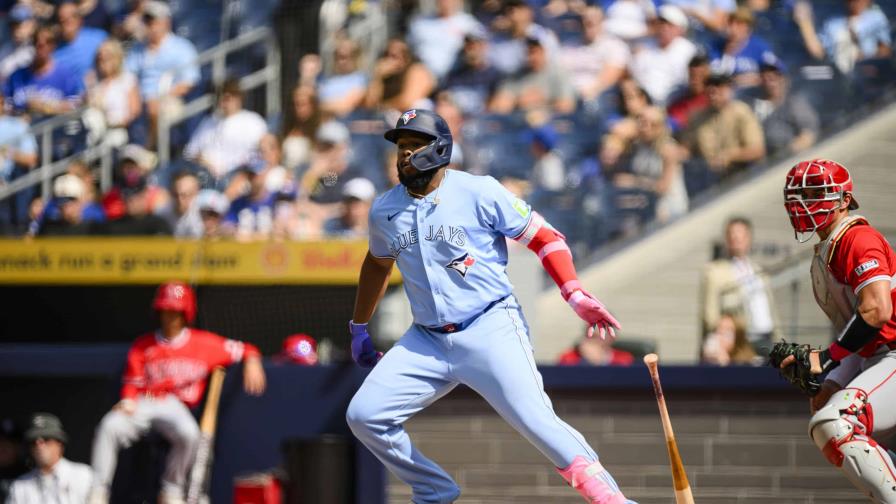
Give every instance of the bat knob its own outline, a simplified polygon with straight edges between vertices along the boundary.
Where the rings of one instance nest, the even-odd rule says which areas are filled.
[[[643,358],[644,363],[649,366],[654,365],[658,363],[658,355],[654,353],[646,354]]]

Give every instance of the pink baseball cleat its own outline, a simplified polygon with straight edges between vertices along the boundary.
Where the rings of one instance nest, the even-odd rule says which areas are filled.
[[[626,499],[613,478],[603,467],[599,461],[590,462],[581,456],[577,456],[567,468],[563,469],[557,468],[557,472],[562,476],[565,481],[590,503],[595,504],[637,504],[632,501]]]

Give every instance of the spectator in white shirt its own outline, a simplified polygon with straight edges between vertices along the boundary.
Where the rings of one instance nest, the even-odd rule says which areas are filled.
[[[417,56],[429,69],[438,80],[444,77],[453,65],[457,54],[463,46],[464,36],[479,26],[479,22],[471,15],[462,10],[463,2],[459,0],[436,0],[436,13],[432,15],[419,15],[410,20],[408,36],[408,42],[414,49]]]
[[[25,436],[35,468],[14,481],[10,489],[7,504],[86,503],[93,477],[90,467],[84,464],[72,462],[63,457],[68,436],[63,430],[61,422],[56,416],[46,413],[39,413],[34,415]]]
[[[101,44],[97,51],[94,73],[88,74],[88,101],[90,105],[102,112],[107,128],[126,128],[139,116],[141,108],[140,96],[136,78],[133,74],[125,70],[123,65],[124,57],[123,49],[120,43],[114,39],[108,39]]]
[[[267,126],[263,118],[257,113],[243,109],[243,95],[237,80],[229,79],[222,84],[217,92],[217,111],[202,121],[194,133],[184,151],[184,157],[195,161],[202,165],[216,178],[220,180],[236,168],[249,162],[257,152],[260,140],[267,132]]]
[[[684,36],[688,26],[687,16],[677,6],[665,5],[659,9],[656,30],[656,34],[635,50],[632,64],[630,70],[632,75],[657,104],[664,104],[672,91],[687,82],[688,72],[688,64],[697,51],[696,46]]]
[[[603,11],[598,7],[586,7],[581,16],[583,32],[583,44],[579,45],[561,47],[559,56],[561,66],[570,72],[573,85],[580,98],[585,101],[594,100],[604,92],[617,84],[624,74],[631,57],[628,46],[620,39],[604,31],[601,26],[604,20]]]

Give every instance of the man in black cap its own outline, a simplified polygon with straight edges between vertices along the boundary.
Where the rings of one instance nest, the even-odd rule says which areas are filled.
[[[54,415],[47,413],[36,413],[32,418],[28,428],[24,434],[35,468],[21,477],[15,480],[10,488],[7,504],[39,504],[86,503],[93,476],[90,467],[84,464],[72,462],[63,457],[66,442],[68,438],[59,419]]]

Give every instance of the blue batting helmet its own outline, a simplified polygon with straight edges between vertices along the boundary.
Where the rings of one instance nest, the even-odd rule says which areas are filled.
[[[436,169],[448,165],[451,157],[453,140],[450,130],[445,120],[437,114],[429,110],[419,109],[412,109],[404,112],[398,120],[395,127],[384,134],[385,139],[393,143],[397,143],[398,138],[401,133],[406,131],[419,133],[432,138],[431,142],[425,147],[411,156],[410,161],[412,166],[419,171],[426,171]]]

